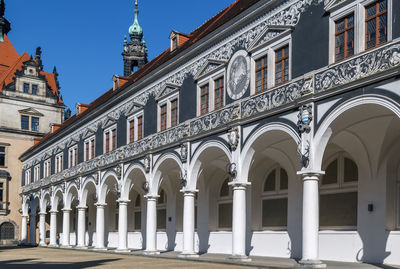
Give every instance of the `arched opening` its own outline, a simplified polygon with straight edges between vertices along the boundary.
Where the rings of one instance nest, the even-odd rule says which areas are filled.
[[[218,220],[217,229],[220,230],[228,230],[228,231],[232,230],[232,193],[229,188],[229,184],[228,186],[229,181],[228,176],[223,182],[220,188],[218,200]]]
[[[96,186],[92,178],[87,178],[85,183],[82,187],[80,202],[79,206],[86,207],[85,218],[84,246],[94,246],[95,242],[94,238],[96,227],[96,208],[95,204],[97,203],[98,198],[96,192]]]

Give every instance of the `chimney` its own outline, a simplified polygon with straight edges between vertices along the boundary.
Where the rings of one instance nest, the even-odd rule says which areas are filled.
[[[113,75],[112,79],[113,83],[113,91],[115,91],[118,87],[119,89],[119,76],[117,75]]]

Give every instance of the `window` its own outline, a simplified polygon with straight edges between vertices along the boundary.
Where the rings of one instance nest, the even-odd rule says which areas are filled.
[[[6,147],[4,146],[0,146],[0,167],[2,167],[6,166]]]
[[[23,86],[23,92],[29,94],[29,90],[30,86],[28,83],[24,83]]]
[[[79,147],[75,146],[69,149],[69,160],[68,158],[69,167],[73,167],[77,165],[78,163],[78,148]]]
[[[279,85],[284,83],[288,81],[289,79],[289,46],[285,46],[275,51],[275,85]]]
[[[166,207],[167,203],[167,197],[165,191],[162,189],[161,188],[158,200],[157,211],[157,229],[165,230],[166,229],[167,211]]]
[[[116,149],[117,145],[117,131],[116,127],[111,127],[104,132],[104,149],[105,153],[107,153],[111,151]]]
[[[179,111],[179,105],[178,92],[176,92],[176,93],[165,98],[158,100],[158,131],[163,131],[169,128],[171,128],[177,126],[179,121],[178,115]]]
[[[35,117],[31,117],[31,130],[34,131],[39,131],[39,118]]]
[[[268,85],[268,58],[269,57],[265,56],[255,61],[256,65],[255,82],[256,83],[255,88],[255,92],[258,93],[263,91],[267,89]]]
[[[262,196],[262,227],[271,229],[282,228],[287,228],[288,198],[288,175],[285,169],[278,166],[269,172],[264,183],[263,191]]]
[[[129,121],[129,143],[133,143],[135,140],[135,120],[133,119]]]
[[[358,173],[358,169],[356,163],[350,159],[345,153],[340,153],[329,161],[325,169],[325,175],[321,178],[320,211],[320,226],[323,227],[348,228],[353,228],[357,226],[357,217],[358,195],[357,191]]]
[[[38,93],[38,85],[32,85],[32,93],[33,95],[37,95]]]
[[[222,76],[214,81],[214,108],[215,110],[219,109],[223,107],[223,100],[224,84],[224,80]]]
[[[91,138],[86,139],[84,143],[84,160],[87,161],[93,159],[94,159],[95,155],[95,137],[91,137]]]
[[[4,185],[3,187],[3,182],[0,182],[0,202],[2,202],[6,200],[3,198],[3,194],[4,188],[3,190]]]
[[[55,173],[58,173],[62,171],[63,169],[63,157],[62,153],[61,153],[57,155],[55,159],[56,163],[55,161]]]
[[[14,226],[12,223],[8,222],[4,222],[0,227],[0,240],[14,240],[15,238],[15,233]]]
[[[137,118],[138,122],[138,140],[142,139],[143,137],[143,116],[140,116]]]
[[[26,116],[22,115],[21,118],[21,129],[24,130],[29,130],[29,116]]]
[[[51,160],[49,159],[45,161],[44,164],[44,178],[46,178],[50,176],[51,174]]]
[[[25,171],[25,184],[27,185],[31,183],[31,170],[29,169]]]
[[[134,205],[134,230],[139,231],[141,230],[141,199],[140,194],[137,194],[136,199]]]
[[[365,39],[366,49],[372,48],[386,42],[388,39],[388,14],[387,10],[388,6],[387,4],[387,0],[379,0],[365,8],[365,29],[366,37]]]
[[[351,14],[335,22],[335,57],[336,61],[338,61],[351,56],[354,55],[354,14]]]
[[[222,184],[220,189],[218,201],[218,228],[224,230],[230,230],[232,227],[232,196],[228,183],[228,179],[226,179]]]
[[[178,125],[178,101],[177,99],[173,99],[175,100],[171,101],[171,127],[174,127]]]
[[[167,104],[163,104],[165,105],[160,106],[160,130],[162,131],[166,130],[167,126]]]
[[[34,182],[39,181],[40,179],[40,165],[36,165],[34,168]]]
[[[209,86],[208,84],[201,87],[200,96],[200,115],[204,115],[204,114],[208,113],[209,109]]]

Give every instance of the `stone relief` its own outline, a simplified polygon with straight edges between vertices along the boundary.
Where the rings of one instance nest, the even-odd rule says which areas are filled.
[[[250,80],[250,60],[248,54],[245,50],[241,50],[237,52],[232,58],[228,66],[227,75],[227,92],[231,99],[236,100],[240,99],[245,93],[248,88]]]

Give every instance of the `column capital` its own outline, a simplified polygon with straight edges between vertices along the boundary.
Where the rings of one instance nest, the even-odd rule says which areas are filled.
[[[252,184],[249,182],[232,181],[227,184],[230,186],[232,186],[233,190],[238,189],[245,189]]]
[[[130,202],[132,201],[128,200],[120,200],[118,199],[117,201],[119,204],[126,205]]]
[[[48,213],[44,212],[40,212],[37,214],[42,215],[46,215]]]
[[[50,210],[49,213],[52,214],[56,214],[59,212],[56,210]]]
[[[108,205],[107,204],[107,203],[95,203],[94,205],[98,208],[103,208]]]
[[[63,208],[62,211],[65,212],[70,212],[73,210],[70,208]]]
[[[89,207],[85,206],[77,206],[76,208],[79,210],[85,210]]]
[[[153,195],[149,194],[144,196],[147,200],[156,200],[161,196],[157,195]]]
[[[197,192],[198,194],[199,190],[193,190],[185,189],[181,189],[180,192],[183,193],[184,196],[195,196],[196,194]]]
[[[312,180],[314,180],[319,181],[320,177],[326,174],[325,173],[324,171],[298,171],[297,174],[298,175],[302,176],[303,181]]]

